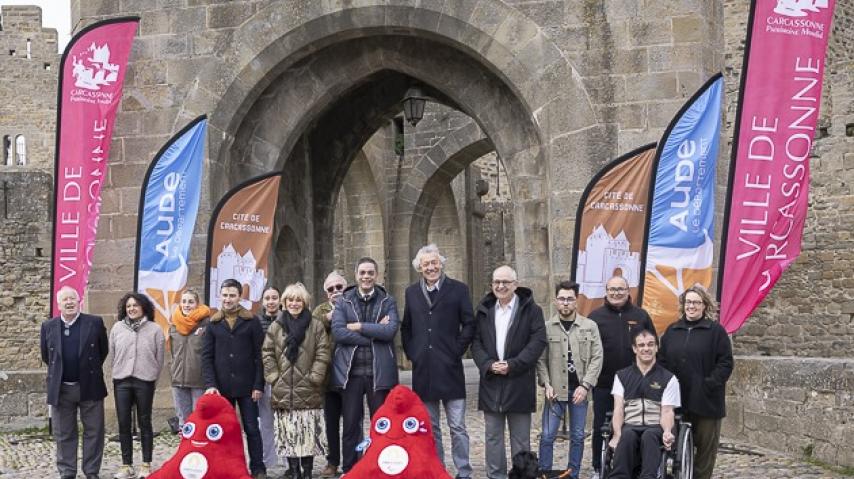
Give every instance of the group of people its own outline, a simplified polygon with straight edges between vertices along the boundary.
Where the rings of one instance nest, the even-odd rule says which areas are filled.
[[[372,416],[399,380],[394,340],[399,330],[405,356],[412,362],[412,386],[429,411],[438,456],[444,464],[441,412],[450,431],[452,459],[457,478],[472,477],[466,421],[466,389],[463,359],[469,350],[479,371],[478,406],[484,416],[486,472],[489,479],[506,479],[505,429],[509,429],[511,454],[530,450],[531,423],[540,384],[544,397],[539,459],[542,470],[552,469],[555,435],[564,415],[570,424],[569,477],[577,478],[582,460],[588,403],[592,399],[594,412],[592,459],[598,477],[602,440],[598,433],[608,411],[613,411],[615,432],[611,441],[620,464],[611,477],[631,477],[652,441],[657,449],[672,442],[672,418],[675,407],[694,425],[696,478],[711,478],[724,408],[724,386],[734,365],[728,336],[714,318],[715,304],[703,288],[691,287],[680,298],[682,317],[661,337],[661,347],[648,313],[632,304],[626,279],[615,277],[607,282],[605,304],[586,318],[576,312],[579,285],[563,280],[554,289],[555,313],[547,322],[532,290],[519,284],[514,268],[499,266],[492,274],[491,291],[475,306],[467,285],[445,275],[446,259],[434,244],[421,247],[411,264],[421,277],[406,289],[402,319],[394,297],[377,282],[379,271],[375,259],[359,258],[354,269],[355,284],[349,286],[343,275],[334,271],[325,278],[326,301],[311,310],[311,295],[302,283],[262,291],[262,313],[255,315],[241,305],[242,285],[233,279],[221,283],[219,311],[212,312],[192,289],[183,293],[166,335],[154,319],[154,306],[144,294],[129,293],[119,302],[118,319],[108,336],[102,318],[80,313],[80,298],[73,288],[63,288],[56,295],[61,315],[42,324],[40,353],[48,366],[47,389],[57,447],[56,462],[61,479],[77,477],[78,411],[84,427],[82,469],[87,479],[98,478],[104,443],[104,399],[107,395],[101,366],[112,351],[112,376],[123,464],[115,479],[144,478],[150,473],[153,441],[151,414],[156,381],[169,354],[173,397],[181,433],[190,437],[193,425],[185,422],[202,394],[221,394],[238,409],[249,452],[249,468],[254,478],[265,478],[267,469],[286,459],[288,478],[312,478],[315,456],[326,456],[325,478],[352,469],[366,445],[363,428],[365,400]],[[142,448],[142,463],[136,471],[133,465],[131,410],[135,406]]]

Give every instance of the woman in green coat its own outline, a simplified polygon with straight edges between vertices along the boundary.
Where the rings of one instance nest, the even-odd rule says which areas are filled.
[[[286,458],[295,479],[311,478],[314,455],[325,455],[326,446],[323,413],[324,379],[331,356],[329,337],[322,323],[312,317],[310,309],[310,295],[302,283],[288,285],[282,295],[283,310],[268,329],[262,348],[265,381],[271,385],[275,436],[279,455]]]

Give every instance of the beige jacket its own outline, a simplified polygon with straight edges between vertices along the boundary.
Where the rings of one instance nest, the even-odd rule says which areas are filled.
[[[568,334],[563,328],[556,313],[546,323],[546,331],[548,339],[548,344],[537,363],[537,375],[540,386],[551,385],[558,397],[564,400],[572,395],[568,389],[567,354],[568,348],[571,346],[577,376],[580,384],[590,389],[596,384],[602,367],[603,350],[597,324],[586,317],[576,314],[573,325]]]

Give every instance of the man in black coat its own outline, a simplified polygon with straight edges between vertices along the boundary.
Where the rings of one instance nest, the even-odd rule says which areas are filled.
[[[234,279],[227,279],[221,285],[220,291],[221,309],[212,316],[204,338],[202,354],[202,373],[207,389],[206,394],[220,394],[239,408],[243,429],[247,439],[250,461],[250,471],[255,479],[266,479],[266,469],[263,459],[263,445],[260,431],[258,402],[262,397],[264,388],[263,369],[261,358],[261,348],[264,337],[263,329],[260,322],[252,313],[241,306],[242,285]]]
[[[78,438],[77,415],[79,410],[83,431],[82,469],[87,479],[97,479],[102,461],[104,445],[104,413],[103,400],[107,395],[102,368],[109,351],[107,333],[101,317],[80,313],[80,302],[78,293],[72,287],[62,287],[56,297],[61,314],[42,323],[40,333],[40,349],[42,361],[48,365],[47,382],[47,403],[52,406],[53,434],[57,445],[56,454],[57,469],[62,479],[76,478],[77,472],[77,458]]]
[[[627,280],[620,276],[614,276],[607,281],[604,305],[591,312],[589,316],[598,326],[603,349],[603,365],[597,384],[593,391],[593,402],[594,416],[592,430],[598,433],[604,423],[607,413],[613,411],[614,405],[611,392],[616,372],[633,364],[635,358],[632,348],[632,336],[635,331],[642,329],[650,331],[657,340],[657,335],[649,314],[643,309],[632,304]],[[591,450],[592,463],[594,470],[594,478],[598,479],[601,463],[602,438],[600,434],[593,434]]]
[[[476,329],[468,287],[463,283],[447,277],[443,271],[446,260],[434,243],[421,248],[412,262],[414,269],[423,275],[421,279],[407,288],[405,294],[405,305],[401,333],[403,347],[407,356],[413,364],[412,381],[414,390],[423,401],[430,415],[436,447],[440,460],[444,463],[440,415],[440,401],[443,405],[451,436],[453,460],[457,471],[456,478],[470,478],[472,473],[469,457],[469,439],[465,423],[465,380],[462,359],[472,340]]]
[[[486,295],[477,308],[475,316],[477,330],[471,347],[474,360],[480,371],[479,408],[484,414],[486,470],[488,479],[507,479],[507,473],[504,436],[505,422],[510,426],[511,455],[530,450],[531,413],[536,410],[536,364],[547,343],[543,313],[534,300],[532,290],[517,286],[517,274],[510,266],[501,266],[494,271],[492,277],[492,292]]]

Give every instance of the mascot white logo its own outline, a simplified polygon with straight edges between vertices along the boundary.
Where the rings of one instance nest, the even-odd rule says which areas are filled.
[[[119,69],[119,65],[110,63],[110,52],[109,45],[105,44],[98,46],[93,42],[86,51],[90,57],[81,59],[76,56],[73,57],[73,75],[75,79],[75,86],[89,90],[99,91],[102,86],[110,85],[118,79]]]
[[[778,0],[774,12],[781,15],[792,17],[803,17],[808,15],[808,12],[818,12],[823,8],[828,8],[828,0]]]

